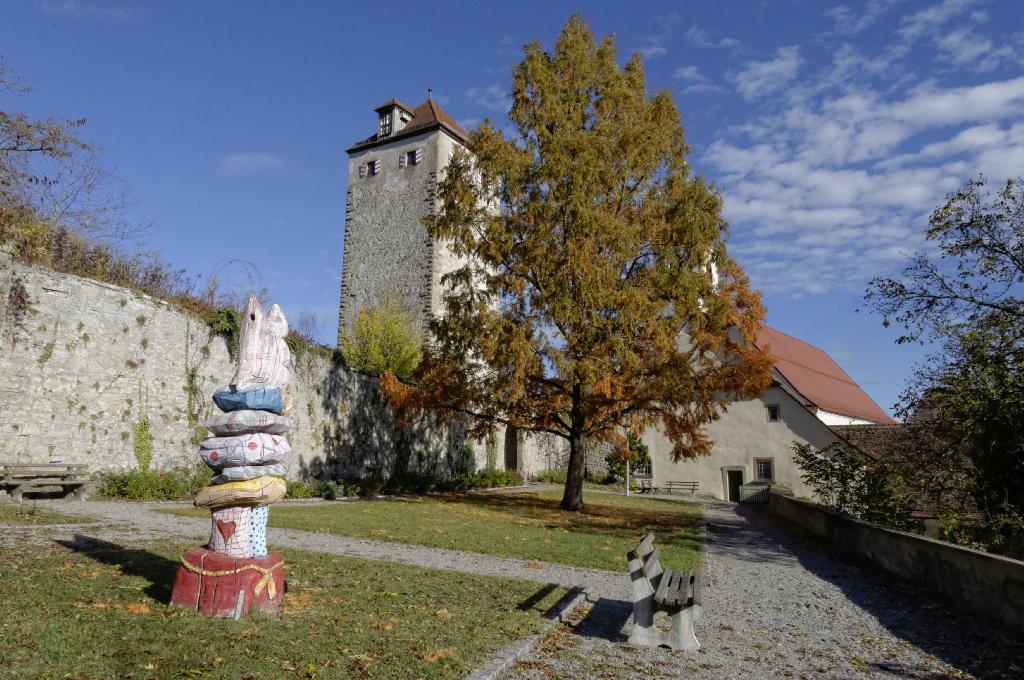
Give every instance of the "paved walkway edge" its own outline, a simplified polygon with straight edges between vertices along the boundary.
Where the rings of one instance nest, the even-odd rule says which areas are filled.
[[[464,680],[494,680],[503,672],[533,650],[543,638],[545,631],[519,640],[512,644],[500,649],[491,655],[479,669],[467,676]],[[570,589],[568,593],[546,613],[545,617],[551,621],[548,628],[556,621],[566,623],[576,609],[585,605],[590,601],[585,590]]]

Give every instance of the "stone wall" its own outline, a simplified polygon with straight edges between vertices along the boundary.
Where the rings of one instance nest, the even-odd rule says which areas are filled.
[[[196,462],[195,444],[207,434],[201,424],[215,410],[210,397],[215,388],[226,383],[234,371],[223,338],[211,335],[206,323],[165,303],[115,286],[20,263],[0,250],[0,441],[4,441],[0,463],[84,462],[93,470],[136,468],[135,437],[146,421],[154,441],[153,468],[164,469]],[[374,377],[352,372],[317,354],[297,356],[289,391],[294,428],[289,435],[293,450],[290,475],[388,476],[405,472],[446,476],[480,468],[481,446],[469,448],[463,426],[430,422],[397,430]]]
[[[1019,634],[1024,634],[1024,562],[982,552],[917,535],[897,531],[852,518],[811,502],[796,499],[773,490],[769,495],[768,511],[837,546],[909,581],[917,587],[947,601],[952,609],[963,607],[978,611],[1003,623]]]

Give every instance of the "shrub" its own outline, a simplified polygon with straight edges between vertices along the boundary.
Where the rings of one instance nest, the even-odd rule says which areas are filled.
[[[819,451],[808,444],[793,443],[794,460],[801,471],[801,479],[814,489],[819,501],[851,516],[900,530],[909,530],[916,527],[916,523],[912,518],[913,500],[897,482],[897,478],[876,462],[868,460],[858,451],[844,442],[836,442]]]
[[[486,469],[476,473],[467,473],[438,484],[438,490],[449,491],[462,491],[520,485],[523,481],[521,476],[515,471]]]
[[[534,475],[534,479],[539,482],[564,485],[566,481],[567,472],[563,470],[548,469],[539,472]]]
[[[396,295],[386,297],[374,307],[359,309],[351,330],[342,331],[339,348],[348,366],[355,369],[379,375],[391,372],[401,379],[408,379],[420,361],[422,338],[416,324],[414,315],[402,305]]]
[[[628,439],[629,456],[631,468],[633,472],[647,464],[649,460],[648,448],[640,439],[637,435],[629,434]],[[619,478],[625,478],[625,459],[621,457],[618,451],[613,450],[607,454],[605,458],[608,469],[608,475]],[[605,483],[603,479],[599,482]]]
[[[322,484],[319,480],[287,480],[286,487],[286,498],[301,499],[306,499],[322,497],[323,493]]]
[[[204,465],[191,466],[162,471],[149,471],[133,470],[125,472],[109,472],[101,474],[97,494],[107,498],[135,500],[184,500],[192,497],[208,484],[213,473]]]

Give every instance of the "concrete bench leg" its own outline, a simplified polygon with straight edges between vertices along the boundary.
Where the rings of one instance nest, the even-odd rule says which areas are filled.
[[[653,595],[634,602],[634,625],[628,641],[632,644],[653,647],[666,646],[674,650],[697,651],[700,645],[694,634],[693,625],[700,615],[701,606],[681,607],[673,612],[673,608],[664,610],[670,614],[671,628],[667,631],[661,631],[654,624],[654,615],[660,608],[654,600]]]
[[[683,608],[671,617],[672,623],[671,629],[665,634],[668,639],[668,645],[674,650],[697,651],[700,645],[693,631],[693,623],[699,619],[702,609],[698,604],[690,607]]]
[[[16,486],[11,493],[12,498],[14,502],[19,504],[23,502],[23,486]]]

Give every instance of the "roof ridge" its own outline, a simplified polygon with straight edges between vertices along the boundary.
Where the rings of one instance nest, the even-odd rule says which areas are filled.
[[[772,357],[778,361],[782,361],[794,364],[809,371],[813,372],[826,377],[835,379],[839,381],[857,387],[861,387],[853,380],[833,359],[833,363],[843,372],[844,377],[829,373],[826,373],[795,360],[776,357]]]
[[[766,328],[774,332],[807,346],[817,350],[827,355],[827,352],[821,348],[815,345],[790,334],[782,331],[766,324],[761,324],[763,328]]]

